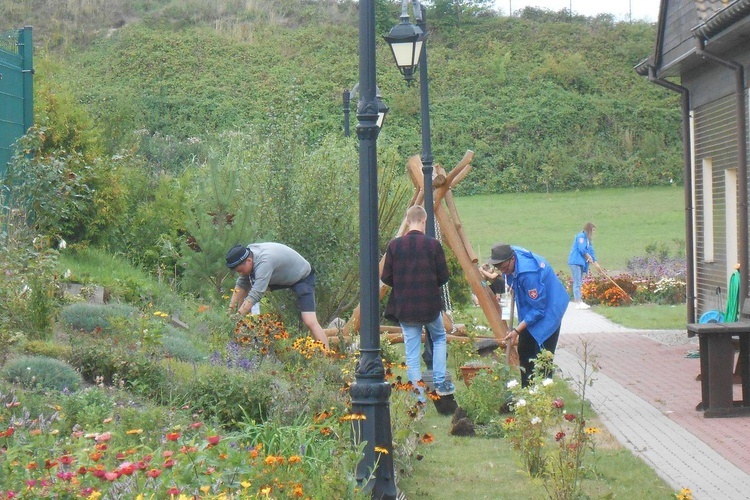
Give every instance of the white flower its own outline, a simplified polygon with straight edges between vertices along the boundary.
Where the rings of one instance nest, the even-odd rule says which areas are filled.
[[[72,275],[72,273],[70,269],[67,269],[64,274],[64,278],[69,279]]]
[[[553,379],[549,378],[547,378],[543,380],[542,384],[545,388],[546,387],[550,385],[553,384]]]
[[[539,424],[541,421],[542,420],[538,417],[536,416],[531,419],[530,423],[533,425]]]
[[[529,390],[529,394],[534,395],[538,393],[538,387],[536,386],[532,386]]]
[[[507,388],[510,389],[514,388],[518,386],[518,381],[514,379],[512,380],[510,380],[506,385]]]
[[[61,238],[59,243],[58,248],[61,250],[66,248],[67,246],[67,244],[65,240]]]
[[[521,407],[526,406],[527,403],[525,399],[522,398],[517,401],[515,406],[517,407]]]

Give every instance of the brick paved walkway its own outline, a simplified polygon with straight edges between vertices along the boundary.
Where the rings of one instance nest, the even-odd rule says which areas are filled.
[[[607,428],[621,443],[643,459],[676,490],[686,487],[690,488],[696,499],[750,499],[750,417],[718,418],[705,419],[695,408],[701,398],[700,382],[695,379],[699,371],[699,359],[686,357],[687,352],[698,350],[697,342],[688,338],[686,332],[646,331],[631,330],[615,324],[591,310],[578,311],[571,306],[566,314],[561,332],[556,363],[566,377],[579,378],[582,341],[586,341],[598,371],[593,385],[588,391],[588,397]],[[739,398],[739,386],[735,386],[736,398]]]

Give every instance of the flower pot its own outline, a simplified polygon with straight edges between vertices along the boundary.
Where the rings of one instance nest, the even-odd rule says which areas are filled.
[[[466,365],[461,367],[462,374],[464,382],[468,388],[471,384],[472,380],[479,372],[483,370],[491,372],[491,367],[486,365]]]

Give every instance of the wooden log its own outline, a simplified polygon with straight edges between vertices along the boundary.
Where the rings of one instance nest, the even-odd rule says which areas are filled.
[[[469,283],[477,298],[496,339],[501,342],[507,334],[507,325],[502,321],[500,307],[494,295],[490,297],[475,263],[470,258],[458,233],[446,211],[440,207],[436,207],[436,218],[440,225],[444,241],[452,250],[459,262]]]
[[[455,167],[451,171],[448,175],[446,179],[447,183],[451,186],[455,186],[462,179],[466,176],[471,168],[470,163],[474,156],[474,152],[468,149],[464,156]]]
[[[358,332],[345,332],[344,329],[332,328],[328,328],[323,330],[328,337],[337,337],[341,334],[345,339],[349,339],[353,335],[358,335]],[[464,339],[468,339],[468,333],[465,324],[456,324],[455,329],[452,334],[448,334],[449,337],[452,337]],[[389,325],[380,325],[380,334],[396,334],[400,336],[402,335],[401,329],[399,326]],[[490,338],[488,337],[474,337],[477,338]]]
[[[421,190],[425,189],[424,188],[424,176],[422,172],[422,166],[421,158],[417,155],[413,155],[407,162],[407,172],[415,187]]]
[[[452,220],[460,237],[464,247],[475,266],[478,262],[478,258],[465,232],[458,213],[451,190],[449,189],[446,193],[444,198]]]

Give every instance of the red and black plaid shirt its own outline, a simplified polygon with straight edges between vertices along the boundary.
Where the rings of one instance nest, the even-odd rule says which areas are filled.
[[[444,307],[440,291],[440,287],[448,281],[449,275],[444,252],[439,241],[415,229],[389,242],[387,250],[381,280],[392,288],[386,311],[386,318],[395,319],[401,323],[425,323],[434,320]]]

